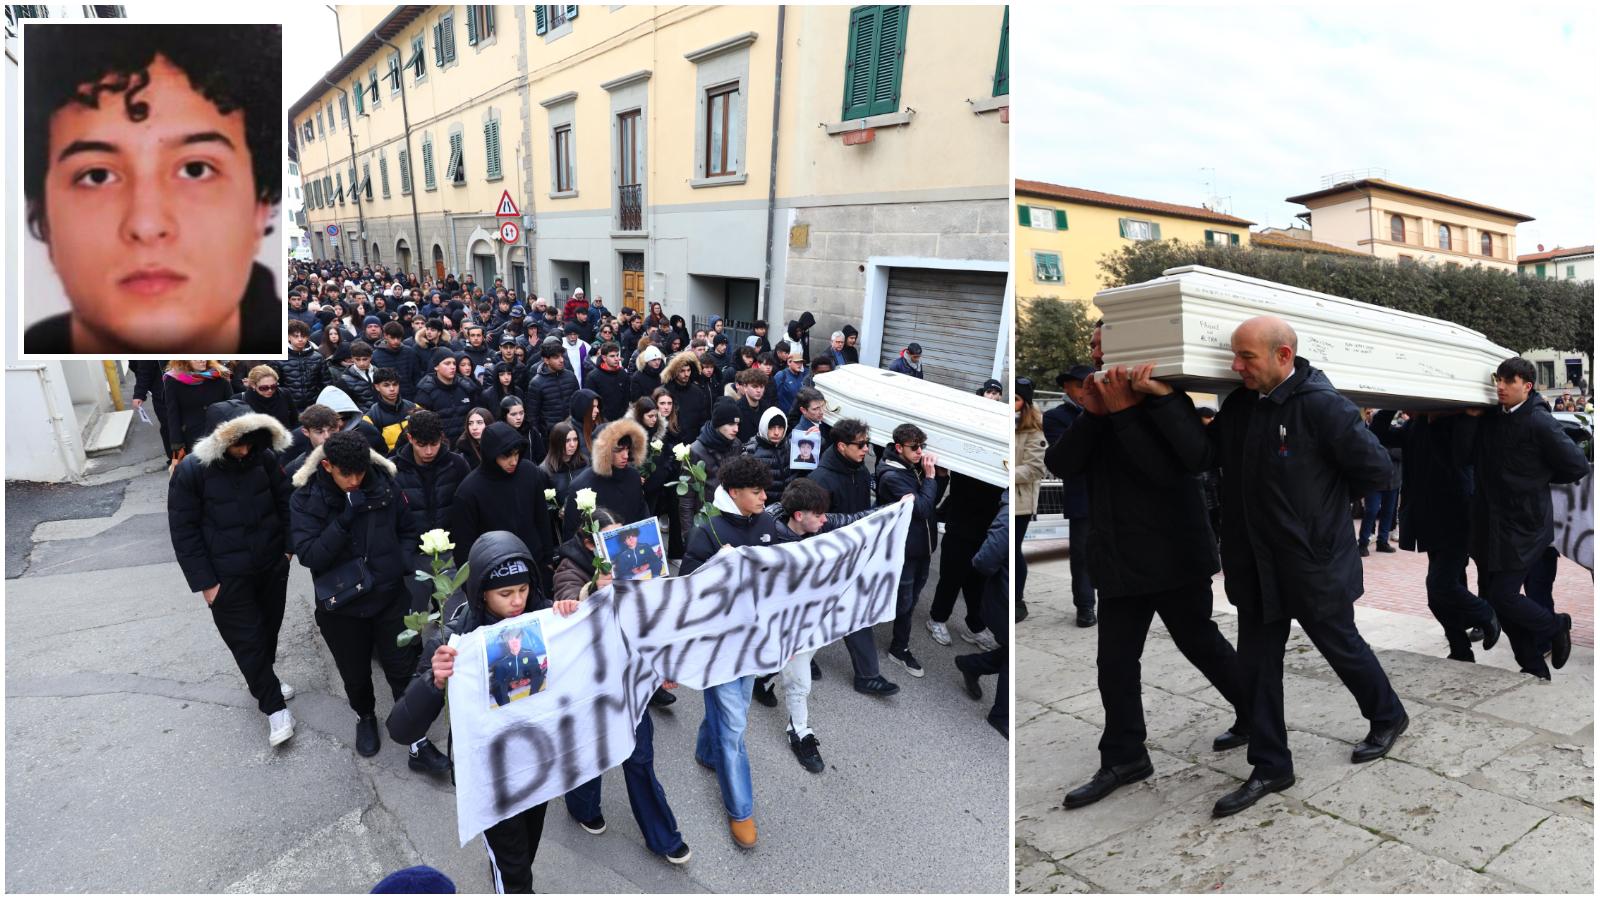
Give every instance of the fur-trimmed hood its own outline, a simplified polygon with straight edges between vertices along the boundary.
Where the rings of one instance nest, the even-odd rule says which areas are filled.
[[[699,363],[698,356],[691,351],[684,351],[673,357],[662,370],[661,377],[662,384],[667,384],[675,381],[677,372],[688,366],[692,379],[699,374]]]
[[[323,446],[318,446],[307,455],[304,462],[293,475],[292,483],[297,489],[305,486],[317,472],[324,457],[324,450]],[[390,460],[369,449],[369,457],[372,465],[385,471],[392,480],[397,475],[397,469],[394,463]]]
[[[594,451],[591,466],[598,476],[610,477],[613,473],[611,449],[626,438],[630,443],[630,465],[635,466],[643,459],[646,451],[646,438],[644,428],[630,419],[622,419],[608,424],[599,432],[594,442]]]
[[[222,459],[229,447],[259,432],[265,432],[266,447],[282,455],[292,444],[292,438],[288,430],[275,418],[269,415],[257,413],[247,413],[224,420],[207,436],[195,444],[194,454],[203,465],[210,465]],[[257,448],[262,448],[262,436],[256,436]]]

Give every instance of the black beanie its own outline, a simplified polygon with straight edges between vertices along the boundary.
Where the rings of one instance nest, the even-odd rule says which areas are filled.
[[[724,397],[718,399],[713,409],[712,416],[713,428],[718,428],[738,421],[740,417],[737,405],[731,398]]]
[[[432,367],[436,369],[443,361],[456,359],[455,352],[448,348],[438,348],[431,360]]]
[[[532,567],[530,561],[519,557],[513,557],[502,562],[488,573],[481,584],[481,588],[484,592],[506,587],[530,583],[532,579]]]

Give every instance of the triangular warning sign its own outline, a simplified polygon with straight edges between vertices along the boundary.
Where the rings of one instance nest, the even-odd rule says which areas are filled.
[[[521,215],[508,190],[503,192],[496,213],[497,216],[509,216],[513,217]]]

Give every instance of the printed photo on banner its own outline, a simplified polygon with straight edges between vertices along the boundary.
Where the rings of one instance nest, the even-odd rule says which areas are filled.
[[[500,708],[538,693],[544,689],[547,679],[548,658],[541,624],[536,620],[514,625],[508,625],[486,636],[485,647],[491,708]]]
[[[660,536],[658,521],[651,517],[602,534],[604,555],[613,565],[613,577],[620,580],[646,580],[667,575],[665,556]]]
[[[812,423],[809,428],[803,430],[799,428],[794,429],[790,436],[790,470],[815,470],[821,450],[820,426]]]

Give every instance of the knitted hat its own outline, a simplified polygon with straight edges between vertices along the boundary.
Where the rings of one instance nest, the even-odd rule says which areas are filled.
[[[853,325],[847,324],[842,327],[841,332],[842,335],[847,338],[850,336],[859,334],[857,330]]]
[[[506,587],[530,583],[532,579],[532,567],[528,560],[516,557],[506,560],[488,572],[481,584],[482,591],[488,591]]]
[[[738,408],[733,398],[723,397],[718,399],[713,409],[712,416],[713,428],[718,428],[738,421],[740,417]]]
[[[431,360],[432,367],[437,368],[443,361],[456,359],[455,351],[444,347],[437,349]]]
[[[456,893],[455,885],[447,876],[433,867],[423,865],[411,867],[394,872],[384,878],[372,889],[371,893],[422,894],[451,894]]]
[[[363,326],[376,325],[383,326],[383,320],[375,315],[367,315],[363,321]]]
[[[1016,396],[1021,397],[1025,403],[1032,403],[1034,397],[1035,387],[1032,380],[1024,377],[1016,379],[1015,386]]]

